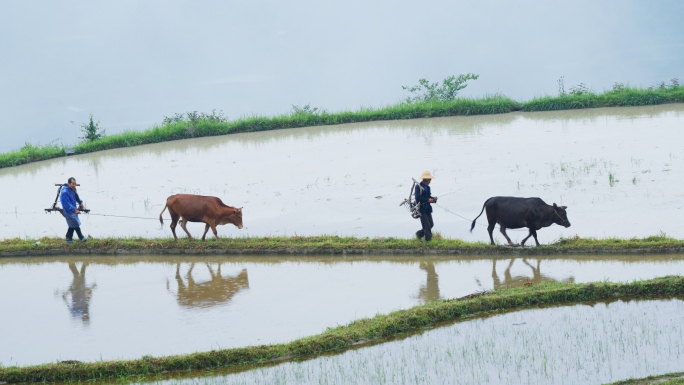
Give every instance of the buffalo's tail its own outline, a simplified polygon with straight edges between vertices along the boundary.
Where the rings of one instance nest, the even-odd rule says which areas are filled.
[[[476,220],[481,216],[485,209],[485,207],[489,199],[488,200],[487,199],[483,205],[482,211],[480,213],[473,221],[471,225],[470,232],[472,233],[473,230],[476,223]]]
[[[165,205],[164,209],[162,211],[159,215],[160,224],[163,226],[163,220],[162,216],[163,212],[167,210],[168,205]]]

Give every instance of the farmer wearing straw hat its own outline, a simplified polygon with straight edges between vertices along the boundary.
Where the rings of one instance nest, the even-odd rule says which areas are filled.
[[[438,198],[431,196],[431,191],[429,185],[434,176],[428,171],[424,171],[419,179],[423,179],[420,184],[416,185],[414,193],[415,199],[420,205],[419,212],[420,210],[420,218],[422,229],[416,232],[416,235],[419,240],[424,237],[427,243],[432,239],[432,232],[431,230],[434,225],[432,217],[432,210],[431,203],[436,203]]]

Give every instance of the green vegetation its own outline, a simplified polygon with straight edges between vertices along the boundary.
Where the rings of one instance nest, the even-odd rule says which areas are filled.
[[[632,379],[614,382],[609,385],[656,385],[654,384],[663,385],[684,385],[684,372],[678,372],[676,373],[670,373],[662,375],[656,376],[650,376],[645,378],[637,379]]]
[[[538,97],[526,102],[518,102],[501,95],[492,95],[481,98],[456,98],[457,92],[464,87],[467,80],[476,79],[478,75],[469,74],[446,78],[441,85],[421,79],[419,85],[404,88],[417,94],[416,96],[398,104],[379,108],[361,108],[355,111],[329,112],[323,109],[293,106],[293,112],[271,117],[259,116],[243,117],[229,122],[222,114],[191,112],[164,118],[162,124],[145,131],[130,131],[95,139],[101,132],[96,123],[83,125],[95,135],[86,134],[86,140],[74,146],[75,155],[110,149],[199,137],[313,126],[331,125],[347,123],[468,115],[498,114],[516,111],[539,111],[622,106],[637,106],[684,102],[684,89],[675,78],[668,87],[663,83],[657,87],[645,88],[628,87],[618,83],[609,91],[597,93],[581,85],[571,88],[569,94],[559,87],[559,95]],[[65,145],[36,146],[28,144],[20,149],[0,155],[0,168],[16,166],[32,162],[65,156]]]
[[[452,75],[444,79],[441,85],[438,83],[430,83],[427,79],[421,78],[418,85],[410,86],[402,86],[402,89],[406,90],[414,94],[414,97],[408,97],[406,100],[407,103],[415,103],[437,101],[446,101],[455,99],[459,91],[467,87],[467,80],[475,80],[480,76],[470,73],[468,74],[462,74],[457,77]]]
[[[538,247],[515,248],[504,246],[492,246],[483,242],[466,242],[461,240],[435,237],[429,244],[415,239],[387,238],[361,238],[332,236],[252,237],[222,238],[218,241],[208,240],[204,242],[197,240],[192,241],[182,238],[175,242],[172,238],[149,239],[143,238],[116,238],[90,239],[85,243],[67,244],[62,238],[21,239],[17,238],[0,241],[0,256],[25,255],[104,254],[118,253],[168,254],[193,252],[199,254],[411,254],[441,253],[446,254],[515,255],[584,254],[599,253],[603,254],[626,253],[651,253],[684,252],[684,240],[679,240],[662,235],[643,238],[621,239],[615,238],[599,239],[574,237],[561,239],[551,244]]]
[[[559,80],[559,95],[538,97],[522,104],[522,111],[546,111],[591,108],[654,105],[669,103],[679,103],[684,102],[684,88],[679,83],[677,79],[672,79],[669,86],[662,83],[657,87],[641,88],[624,86],[624,84],[616,83],[611,90],[600,93],[595,92],[582,84],[571,88],[569,93],[565,93],[564,87]]]
[[[207,352],[156,358],[147,356],[136,360],[85,363],[73,362],[21,367],[0,367],[0,381],[11,383],[82,381],[156,374],[167,372],[228,367],[238,368],[247,365],[256,365],[339,351],[358,345],[379,342],[385,338],[413,332],[445,322],[464,319],[479,315],[491,314],[508,310],[550,305],[607,300],[623,297],[632,298],[648,298],[684,295],[684,277],[665,277],[651,280],[622,284],[604,282],[585,284],[563,283],[545,283],[534,286],[504,289],[471,295],[464,298],[431,302],[412,308],[353,322],[347,325],[329,329],[319,335],[303,338],[289,343],[217,350]]]
[[[89,123],[86,123],[80,126],[84,136],[79,138],[89,142],[101,139],[105,136],[105,130],[99,127],[99,122],[95,123],[93,122],[93,118],[92,113],[89,118]]]

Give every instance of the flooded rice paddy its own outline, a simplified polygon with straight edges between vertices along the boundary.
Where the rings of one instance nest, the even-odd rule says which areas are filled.
[[[195,139],[120,149],[36,163],[0,171],[0,182],[5,186],[0,214],[0,232],[3,238],[18,237],[63,236],[67,227],[60,215],[47,215],[42,211],[54,201],[55,185],[74,175],[80,184],[79,193],[93,213],[83,217],[83,231],[92,236],[171,237],[168,220],[162,229],[156,220],[168,196],[179,192],[219,196],[228,205],[244,206],[244,230],[239,230],[231,225],[219,227],[219,236],[309,235],[330,234],[362,236],[411,237],[420,226],[398,204],[408,196],[412,177],[418,177],[425,168],[437,175],[431,186],[440,206],[435,208],[435,230],[443,235],[474,241],[488,241],[484,216],[475,231],[469,234],[470,223],[445,209],[469,219],[476,217],[486,199],[492,196],[540,197],[548,203],[567,205],[572,228],[553,227],[539,231],[539,240],[545,244],[562,236],[604,237],[609,236],[632,237],[662,233],[684,238],[681,216],[684,212],[684,155],[680,152],[683,141],[684,104],[658,106],[424,119],[303,128]],[[205,225],[189,224],[190,231],[199,236]],[[525,232],[511,232],[514,241],[523,239]],[[140,219],[98,216],[102,214],[150,218]]]
[[[684,312],[684,301],[677,299],[670,300],[622,301],[520,311],[457,323],[391,342],[300,362],[292,362],[224,376],[162,381],[157,384],[318,384],[601,384],[629,378],[679,371],[684,360],[684,327],[681,322]]]
[[[528,279],[535,283],[546,281],[592,282],[604,280],[627,281],[670,275],[684,275],[684,255],[648,256],[585,256],[512,259],[433,257],[364,258],[360,257],[192,257],[96,257],[0,258],[0,313],[3,317],[0,332],[0,365],[25,365],[67,360],[89,361],[138,358],[144,355],[158,356],[289,341],[322,332],[328,327],[347,324],[351,321],[444,298],[460,297],[477,291],[523,285]],[[585,354],[571,346],[566,346],[567,354],[578,357]]]

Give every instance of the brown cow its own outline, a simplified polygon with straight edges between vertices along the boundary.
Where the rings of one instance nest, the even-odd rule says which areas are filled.
[[[186,228],[187,222],[202,222],[206,224],[204,233],[202,237],[203,242],[210,227],[218,241],[216,226],[231,223],[242,229],[243,225],[242,220],[242,208],[237,208],[225,205],[219,198],[210,196],[202,196],[190,194],[176,194],[167,198],[166,205],[160,214],[159,219],[161,224],[163,225],[162,213],[168,208],[172,222],[170,226],[175,239],[177,240],[175,229],[180,217],[180,225],[192,241],[193,238]]]

